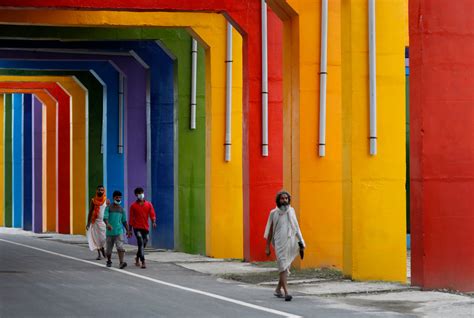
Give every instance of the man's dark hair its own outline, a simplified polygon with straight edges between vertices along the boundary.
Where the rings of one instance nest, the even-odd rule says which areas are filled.
[[[138,188],[135,188],[134,193],[136,195],[141,194],[139,193],[144,193],[144,189],[140,187],[136,187]]]
[[[120,196],[122,196],[122,193],[120,191],[116,190],[113,192],[113,197]]]
[[[104,186],[103,185],[99,185],[98,184],[97,189],[104,188]]]
[[[291,196],[287,191],[283,190],[281,191],[279,191],[276,196],[276,203],[277,207],[281,207],[280,199],[283,194],[286,194],[287,195],[289,200],[288,199],[288,203],[291,203]]]

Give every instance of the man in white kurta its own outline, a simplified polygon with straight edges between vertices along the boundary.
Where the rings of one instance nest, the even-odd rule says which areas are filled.
[[[264,237],[267,241],[266,254],[270,256],[270,242],[274,246],[280,277],[278,285],[275,291],[275,296],[283,298],[284,296],[286,301],[290,301],[293,297],[287,293],[287,277],[289,273],[289,269],[294,259],[301,250],[301,256],[305,245],[299,226],[294,209],[290,205],[291,198],[288,192],[282,191],[277,194],[276,199],[277,207],[271,211],[268,220],[265,231]],[[284,295],[282,294],[281,289],[283,287]]]

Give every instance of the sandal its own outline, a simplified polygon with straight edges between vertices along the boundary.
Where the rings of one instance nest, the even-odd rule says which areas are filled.
[[[124,262],[120,264],[119,267],[121,269],[125,268],[127,265],[127,264],[128,263]]]
[[[135,257],[135,266],[139,267],[140,266],[140,262],[138,257]]]
[[[282,293],[280,292],[274,292],[274,296],[276,296],[278,298],[283,298],[284,297]]]
[[[291,301],[293,297],[292,296],[288,294],[288,295],[285,296],[285,301]]]
[[[111,267],[112,266],[112,262],[111,261],[107,261],[106,264],[107,267]]]
[[[145,262],[142,262],[141,268],[143,269],[147,269],[146,268]]]
[[[100,255],[99,254],[96,258],[96,260],[101,260],[102,259]]]

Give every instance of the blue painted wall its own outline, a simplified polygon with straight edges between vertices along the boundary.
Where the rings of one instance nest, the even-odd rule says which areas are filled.
[[[13,94],[13,136],[13,151],[12,178],[13,202],[12,206],[13,222],[13,227],[18,228],[23,228],[23,177],[22,158],[23,138],[22,133],[23,125],[22,121],[23,117],[23,94]]]

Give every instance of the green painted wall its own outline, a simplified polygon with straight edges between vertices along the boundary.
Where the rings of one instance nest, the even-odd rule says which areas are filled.
[[[4,144],[4,154],[5,184],[4,188],[5,190],[4,199],[5,227],[12,227],[12,94],[5,94],[4,104],[5,106],[5,121]]]
[[[95,190],[98,185],[103,183],[103,157],[100,151],[101,145],[102,120],[103,96],[103,87],[91,73],[86,71],[45,71],[23,70],[0,70],[0,75],[29,76],[75,76],[88,91],[88,112],[89,116],[88,121],[88,137],[89,147],[88,151],[89,171],[88,181],[89,189],[89,198],[95,194]]]
[[[0,28],[0,37],[8,37],[15,33],[15,38],[94,40],[160,40],[176,58],[176,81],[177,93],[176,97],[177,105],[176,113],[177,135],[177,153],[175,157],[177,180],[176,206],[175,243],[176,249],[190,253],[205,254],[205,129],[205,50],[199,45],[198,59],[197,114],[197,129],[192,132],[189,128],[189,116],[191,69],[191,37],[188,32],[182,29],[144,28],[75,28],[49,27],[10,26]]]
[[[197,130],[189,130],[190,120],[191,63],[191,54],[192,38],[186,31],[171,31],[163,32],[160,39],[173,53],[177,58],[178,106],[177,112],[178,116],[178,154],[177,158],[178,176],[178,214],[179,225],[177,229],[178,234],[177,243],[181,250],[191,253],[205,254],[205,131],[205,53],[202,47],[198,46],[198,73],[196,123]]]

